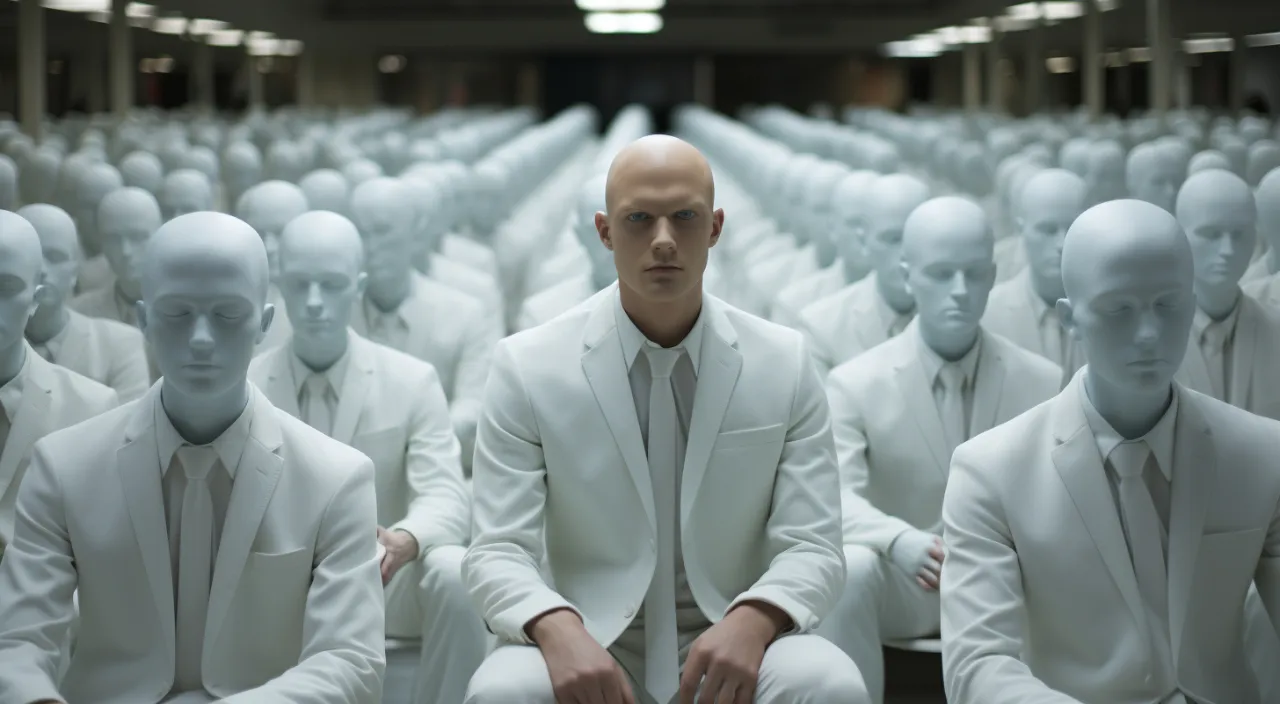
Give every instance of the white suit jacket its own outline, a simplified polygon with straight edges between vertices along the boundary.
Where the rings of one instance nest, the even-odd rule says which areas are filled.
[[[14,535],[15,507],[23,478],[27,470],[33,448],[37,441],[53,432],[76,424],[118,406],[118,396],[113,390],[65,368],[48,363],[28,345],[21,403],[13,418],[9,419],[10,430],[6,439],[0,439],[0,549],[12,543]]]
[[[800,325],[800,311],[809,304],[838,292],[846,285],[844,262],[838,260],[831,265],[783,286],[771,308],[771,321],[797,330]]]
[[[57,364],[115,390],[121,402],[131,401],[144,395],[151,383],[147,363],[145,338],[138,329],[120,322],[103,318],[92,318],[68,308],[69,316],[64,336],[56,355]]]
[[[877,276],[873,272],[859,281],[845,287],[833,294],[812,303],[801,310],[799,318],[801,330],[806,336],[821,373],[828,373],[837,366],[876,346],[887,339],[878,308]]]
[[[923,369],[917,323],[913,322],[902,334],[837,367],[826,381],[841,477],[845,543],[867,546],[885,555],[897,535],[912,528],[940,535],[942,531],[941,510],[951,459],[931,385]],[[1057,365],[984,330],[977,362],[970,427],[975,436],[1020,414],[1057,394],[1062,374]]]
[[[469,296],[479,301],[484,307],[490,323],[501,337],[505,334],[506,328],[503,297],[501,289],[494,278],[489,274],[438,254],[430,254],[421,273],[428,278]]]
[[[941,585],[943,664],[948,699],[957,704],[1150,704],[1166,694],[1150,676],[1152,665],[1145,610],[1103,461],[1081,404],[1082,371],[1057,397],[963,445],[955,452],[943,509],[944,537],[948,547]],[[1257,704],[1259,692],[1243,649],[1242,617],[1246,592],[1254,581],[1275,626],[1280,627],[1280,472],[1274,471],[1280,450],[1280,425],[1175,385],[1179,406],[1176,422],[1168,555],[1170,633],[1178,686],[1193,700],[1209,704]]]
[[[500,335],[485,312],[483,304],[468,295],[415,273],[410,294],[399,309],[409,326],[408,342],[402,352],[429,363],[435,368],[450,404],[450,412],[454,428],[462,445],[464,461],[470,457],[476,425],[494,346]],[[351,328],[362,337],[368,337],[368,327],[364,317],[364,306],[354,307]]]
[[[572,241],[561,240],[556,246],[554,254],[544,259],[531,269],[524,288],[524,299],[527,300],[569,278],[592,273],[592,262],[589,254],[575,237]]]
[[[104,319],[137,328],[135,324],[122,316],[115,292],[115,286],[111,285],[104,288],[93,289],[76,297],[67,303],[69,308],[91,318]],[[143,344],[146,351],[146,360],[149,376],[149,383],[159,379],[160,375],[159,371],[150,352],[150,346]]]
[[[1246,295],[1240,297],[1238,317],[1232,347],[1231,404],[1260,415],[1280,420],[1280,310],[1268,308],[1255,299]],[[1213,387],[1197,340],[1192,338],[1177,379],[1189,388],[1210,395]]]
[[[338,394],[339,401],[334,417],[332,438],[356,449],[373,460],[379,525],[391,530],[404,529],[415,537],[423,553],[440,545],[465,545],[470,532],[470,505],[461,470],[459,444],[453,432],[444,393],[435,370],[430,364],[349,333],[348,366]],[[250,367],[249,378],[278,409],[300,419],[291,358],[292,340],[257,357]]]
[[[1010,279],[997,284],[991,292],[982,322],[984,328],[1011,341],[1023,349],[1031,351],[1056,363],[1062,363],[1057,358],[1061,353],[1046,349],[1041,338],[1039,325],[1030,295],[1036,295],[1031,291],[1030,270],[1025,268]],[[1077,369],[1064,369],[1060,385],[1064,387]],[[1076,363],[1083,364],[1083,355],[1077,348]],[[1064,339],[1068,339],[1069,334],[1064,328],[1061,333]],[[1072,346],[1079,344],[1071,341]]]
[[[1015,234],[1000,239],[995,243],[994,259],[997,271],[997,281],[1001,282],[1010,280],[1025,269],[1027,265],[1027,260],[1025,244],[1021,236]]]
[[[39,441],[22,488],[16,540],[0,564],[0,702],[52,699],[74,704],[144,704],[162,701],[173,685],[175,664],[175,595],[154,421],[160,382],[141,399]],[[225,703],[294,702],[378,704],[385,664],[382,586],[375,551],[376,513],[371,460],[275,409],[259,392],[253,389],[254,419],[235,480],[213,573],[203,654],[204,689]],[[60,685],[56,674],[65,633],[72,616],[72,594],[78,588],[79,615],[77,643]]]
[[[591,297],[595,293],[592,273],[588,271],[563,280],[559,283],[540,291],[525,299],[521,307],[516,326],[516,330],[525,330],[547,322]]]
[[[653,489],[614,315],[615,284],[602,295],[547,324],[509,337],[498,345],[479,432],[474,469],[474,536],[463,564],[463,580],[491,630],[506,641],[529,643],[524,627],[531,618],[554,608],[578,611],[592,636],[607,647],[626,629],[642,603],[656,566]],[[825,396],[800,335],[737,310],[708,295],[703,297],[705,330],[680,495],[681,537],[690,588],[705,617],[716,623],[735,604],[749,599],[771,603],[787,613],[799,631],[813,630],[839,597],[846,579],[840,540],[838,481]],[[545,547],[554,590],[539,573]]]
[[[487,274],[496,279],[498,275],[498,269],[497,258],[493,248],[472,238],[454,233],[447,233],[440,240],[440,253],[445,257]]]

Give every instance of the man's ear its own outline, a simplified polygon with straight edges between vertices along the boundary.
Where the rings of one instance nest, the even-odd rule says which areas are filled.
[[[594,217],[594,223],[601,241],[608,250],[613,251],[610,228],[608,221],[607,214],[603,212],[597,212]]]
[[[722,233],[724,221],[724,213],[723,209],[716,209],[713,213],[713,225],[709,243],[709,247],[714,247],[717,243]]]
[[[910,282],[910,270],[909,266],[905,260],[900,260],[898,264],[903,277],[904,289],[908,295],[914,295]]]
[[[1078,333],[1076,321],[1074,319],[1074,313],[1069,299],[1065,298],[1056,300],[1055,309],[1063,327],[1074,340],[1080,341]]]
[[[362,298],[366,291],[367,290],[368,276],[367,272],[361,271],[358,275],[355,284],[355,286],[358,298]]]
[[[146,336],[148,325],[147,309],[143,301],[140,300],[135,302],[135,313],[140,331]]]
[[[275,305],[269,303],[264,305],[260,328],[256,336],[256,343],[260,344],[265,338],[266,334],[270,328],[274,319],[276,311]]]

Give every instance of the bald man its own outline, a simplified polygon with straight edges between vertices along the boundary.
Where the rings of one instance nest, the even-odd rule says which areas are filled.
[[[19,500],[16,539],[0,568],[0,691],[5,701],[122,704],[295,701],[328,704],[377,704],[384,668],[384,613],[375,539],[377,525],[373,465],[367,457],[278,410],[245,378],[253,352],[275,313],[266,303],[269,268],[260,238],[248,225],[225,214],[195,213],[168,222],[153,235],[144,257],[139,319],[164,376],[142,399],[37,442]],[[72,593],[78,589],[79,623],[77,644],[64,677],[55,671],[56,651],[72,615]]]
[[[1063,327],[1056,308],[1057,301],[1064,297],[1061,268],[1062,245],[1068,228],[1085,209],[1087,193],[1085,182],[1072,172],[1062,169],[1046,169],[1033,175],[1020,190],[1015,202],[1014,221],[1029,265],[1012,278],[999,284],[992,290],[983,323],[985,329],[1006,338],[1025,349],[1041,355],[1063,369],[1063,387],[1083,363],[1082,352]]]
[[[474,535],[463,564],[463,578],[489,627],[503,642],[473,677],[467,703],[574,703],[599,704],[693,702],[698,689],[707,700],[822,704],[868,701],[857,668],[830,643],[812,634],[844,588],[838,480],[825,396],[800,334],[739,312],[701,290],[709,250],[719,239],[724,216],[715,206],[711,169],[697,149],[672,137],[652,135],[621,150],[609,171],[605,211],[595,215],[600,240],[613,254],[619,283],[551,322],[504,339],[497,348],[478,433],[473,486]]]
[[[386,550],[381,566],[387,604],[386,627],[388,636],[422,641],[416,701],[425,704],[462,701],[470,677],[487,653],[488,637],[461,584],[460,563],[470,532],[470,495],[463,481],[459,448],[438,374],[430,364],[361,338],[348,328],[365,287],[362,244],[354,224],[337,213],[316,211],[298,217],[285,227],[280,238],[281,291],[293,324],[289,341],[255,358],[248,375],[274,405],[333,438],[366,453],[374,462],[379,520],[378,541]]]
[[[15,505],[31,456],[33,445],[44,436],[109,410],[117,405],[117,395],[108,388],[68,370],[46,362],[24,340],[24,329],[43,294],[41,241],[33,226],[17,214],[0,209],[0,566],[14,542]]]
[[[826,385],[840,470],[848,583],[838,606],[819,632],[842,648],[858,664],[875,702],[883,701],[882,641],[935,637],[939,629],[938,587],[944,548],[940,514],[951,454],[959,444],[1013,418],[1058,393],[1062,371],[1051,362],[985,329],[980,323],[995,279],[994,236],[981,206],[967,198],[945,197],[928,201],[912,212],[903,230],[903,258],[907,287],[915,301],[917,316],[904,333],[835,368]]]
[[[236,201],[234,215],[249,224],[260,234],[266,248],[271,272],[271,286],[268,292],[268,302],[283,313],[285,305],[279,289],[278,251],[280,234],[288,223],[309,210],[309,204],[303,191],[293,184],[276,179],[251,186]],[[260,352],[280,345],[288,340],[292,331],[288,317],[280,314],[260,346]]]
[[[945,553],[941,591],[944,678],[949,701],[959,704],[1262,702],[1245,654],[1242,613],[1247,591],[1254,580],[1274,626],[1280,625],[1280,475],[1274,468],[1280,446],[1280,425],[1186,389],[1172,380],[1185,354],[1196,306],[1192,250],[1173,215],[1149,203],[1121,199],[1086,210],[1067,232],[1062,261],[1066,298],[1058,303],[1066,328],[1079,340],[1088,363],[1054,399],[960,446],[953,456],[943,510]]]
[[[103,253],[110,266],[114,278],[112,286],[97,289],[77,296],[69,303],[72,308],[88,316],[112,320],[137,327],[137,301],[141,299],[142,259],[148,240],[164,221],[159,203],[148,191],[134,187],[125,187],[114,191],[103,199],[97,211],[98,235],[101,240]]]
[[[183,168],[172,172],[165,176],[157,196],[165,221],[190,213],[213,210],[216,202],[213,184],[204,173],[190,168]]]
[[[74,222],[67,213],[53,205],[37,204],[24,207],[17,213],[32,224],[40,237],[44,260],[44,279],[39,304],[25,327],[25,337],[41,357],[48,361],[76,372],[115,390],[122,403],[142,397],[151,384],[143,336],[137,328],[104,318],[92,318],[71,309],[67,301],[74,288],[81,255]]]

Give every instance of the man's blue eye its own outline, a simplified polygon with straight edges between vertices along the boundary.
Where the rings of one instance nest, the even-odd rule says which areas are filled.
[[[639,222],[645,219],[647,219],[648,215],[644,213],[633,213],[628,216],[628,220],[632,222]]]
[[[696,217],[696,213],[690,210],[683,210],[676,213],[676,217],[685,220],[690,220]]]

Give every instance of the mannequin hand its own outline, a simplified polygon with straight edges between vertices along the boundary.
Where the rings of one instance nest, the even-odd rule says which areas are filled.
[[[927,591],[935,591],[939,588],[944,551],[942,539],[935,535],[922,531],[910,530],[897,537],[890,548],[889,556],[895,565],[909,575],[915,577],[917,584]]]
[[[767,647],[790,620],[778,609],[769,605],[750,602],[739,605],[704,633],[693,643],[681,677],[679,695],[680,704],[696,704],[711,704],[750,704],[754,702],[760,667]]]
[[[380,565],[383,584],[385,587],[400,569],[419,555],[420,549],[416,539],[412,534],[401,530],[390,531],[378,526],[377,533],[377,540],[386,550]]]
[[[539,647],[546,663],[557,702],[572,702],[576,704],[636,704],[627,676],[609,653],[586,630],[578,615],[568,610],[559,610],[546,613],[534,620],[528,628],[531,637]]]

